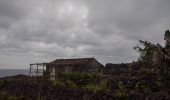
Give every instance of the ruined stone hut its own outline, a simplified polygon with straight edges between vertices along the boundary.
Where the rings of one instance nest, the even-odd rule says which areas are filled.
[[[57,59],[48,63],[42,63],[42,65],[46,67],[44,71],[43,69],[43,75],[47,77],[48,78],[52,79],[56,79],[57,77],[57,72],[95,72],[100,71],[103,67],[104,69],[104,66],[94,58],[77,58],[75,59]],[[38,67],[38,64],[37,65]]]

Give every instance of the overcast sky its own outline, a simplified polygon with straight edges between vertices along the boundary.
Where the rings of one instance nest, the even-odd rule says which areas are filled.
[[[134,49],[133,51],[133,47],[137,45],[139,40],[147,40],[151,41],[155,43],[158,42],[162,44],[164,43],[163,39],[164,31],[170,28],[170,0],[0,0],[0,68],[28,68],[30,63],[41,62],[47,62],[58,58],[85,57],[95,57],[104,64],[107,62],[115,63],[126,62],[130,62],[137,59],[138,55]]]

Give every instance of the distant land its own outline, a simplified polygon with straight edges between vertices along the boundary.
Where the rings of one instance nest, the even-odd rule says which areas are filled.
[[[29,69],[0,69],[0,78],[7,76],[11,76],[21,74],[28,75],[29,71]]]

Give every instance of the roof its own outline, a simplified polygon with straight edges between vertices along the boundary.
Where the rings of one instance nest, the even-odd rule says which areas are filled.
[[[77,58],[75,59],[57,59],[51,62],[49,62],[49,64],[53,64],[62,65],[74,65],[72,66],[77,65],[86,65],[94,61],[97,61],[98,64],[99,62],[97,60],[93,58]]]

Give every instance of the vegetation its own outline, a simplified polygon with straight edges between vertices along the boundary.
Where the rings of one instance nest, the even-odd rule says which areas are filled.
[[[84,88],[86,89],[98,91],[105,91],[109,92],[110,91],[110,87],[108,85],[108,81],[106,80],[102,80],[98,83],[91,83],[87,84]]]
[[[107,70],[107,73],[112,73],[109,75],[102,75],[98,73],[76,72],[69,72],[57,71],[57,79],[49,81],[50,80],[42,80],[41,78],[37,79],[31,77],[25,76],[19,75],[21,76],[8,77],[0,79],[0,100],[55,100],[56,98],[63,99],[72,99],[79,100],[83,98],[85,99],[91,100],[95,99],[96,100],[100,99],[101,100],[105,100],[109,99],[110,100],[114,99],[119,100],[125,99],[132,100],[149,98],[153,98],[153,100],[156,98],[161,98],[164,100],[169,100],[170,98],[169,94],[170,88],[170,34],[169,30],[165,32],[165,46],[161,46],[160,44],[154,44],[150,42],[146,41],[139,41],[142,46],[136,46],[135,49],[140,53],[140,57],[138,61],[131,63],[126,66],[126,64],[117,64],[118,68],[111,70]]]
[[[141,61],[146,64],[152,66],[152,65],[157,66],[162,66],[163,70],[168,70],[167,68],[170,64],[170,33],[168,29],[165,33],[164,39],[165,41],[165,45],[164,47],[157,43],[158,44],[153,44],[153,43],[146,41],[141,41],[143,40],[138,41],[142,44],[142,47],[137,46],[133,49],[136,49],[140,54],[139,62],[140,61]]]
[[[116,97],[127,97],[128,95],[127,90],[125,85],[122,81],[118,81],[117,86],[118,88],[115,94]]]

